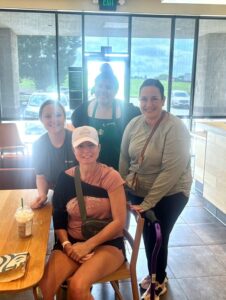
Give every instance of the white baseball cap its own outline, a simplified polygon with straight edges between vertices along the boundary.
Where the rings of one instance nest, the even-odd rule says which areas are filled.
[[[98,146],[99,142],[98,134],[95,128],[88,126],[82,126],[77,128],[73,131],[72,138],[72,143],[73,147],[76,147],[80,145],[81,143],[86,142],[90,142]]]

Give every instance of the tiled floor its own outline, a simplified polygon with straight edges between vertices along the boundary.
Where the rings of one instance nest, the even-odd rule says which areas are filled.
[[[161,297],[161,300],[226,300],[226,227],[203,208],[203,204],[202,199],[197,192],[192,191],[188,204],[182,213],[175,226],[170,238],[168,266],[167,270],[169,279],[167,294]],[[114,300],[114,294],[110,285],[107,284],[103,285],[95,285],[93,289],[93,294],[96,300]],[[141,244],[137,271],[139,280],[146,275],[147,271],[143,242]],[[0,300],[33,300],[31,290],[23,293],[6,295],[0,294]],[[120,287],[126,300],[132,300],[130,285],[129,282],[123,282]]]

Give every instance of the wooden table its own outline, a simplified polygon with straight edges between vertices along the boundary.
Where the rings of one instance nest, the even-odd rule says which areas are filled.
[[[16,210],[20,205],[20,200],[22,196],[25,203],[29,203],[34,198],[37,193],[37,190],[0,190],[0,255],[4,254],[22,252],[27,250],[30,254],[30,258],[26,270],[25,276],[17,280],[11,282],[3,283],[0,282],[0,292],[16,292],[35,287],[42,277],[43,275],[49,235],[49,231],[51,219],[52,209],[50,202],[44,207],[40,209],[34,210],[33,232],[32,236],[24,239],[18,238],[17,225],[14,216]],[[50,193],[49,197],[51,197]]]

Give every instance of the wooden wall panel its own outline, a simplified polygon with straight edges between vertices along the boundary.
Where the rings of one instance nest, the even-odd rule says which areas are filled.
[[[203,134],[199,134],[197,133],[193,135],[194,141],[195,162],[194,175],[194,179],[198,181],[203,184],[204,173],[205,161],[206,142],[205,136]]]

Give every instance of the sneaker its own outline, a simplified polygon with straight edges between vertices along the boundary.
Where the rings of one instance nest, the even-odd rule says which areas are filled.
[[[166,293],[167,291],[167,287],[166,285],[168,281],[168,278],[166,282],[165,281],[166,278],[165,278],[162,284],[160,284],[157,282],[156,281],[155,292],[157,296],[160,296]]]
[[[140,289],[141,287],[143,290],[147,290],[149,286],[151,283],[151,278],[149,274],[148,276],[147,276],[139,282]],[[166,276],[163,282],[163,283],[167,284],[168,282],[168,277]]]
[[[142,294],[141,299],[142,300],[150,300],[150,294],[151,293],[147,292],[147,290]],[[155,294],[155,299],[153,300],[160,300],[159,296]]]
[[[144,289],[142,290],[147,290],[149,286],[151,283],[151,278],[149,274],[148,276],[147,276],[140,281],[139,284],[140,288]]]
[[[166,278],[162,284],[160,284],[157,282],[156,281],[155,292],[155,299],[153,300],[159,300],[160,298],[160,296],[164,295],[167,291],[166,283],[168,282],[168,278],[167,281],[166,282]],[[147,290],[142,294],[141,299],[144,300],[150,300],[150,291]]]

